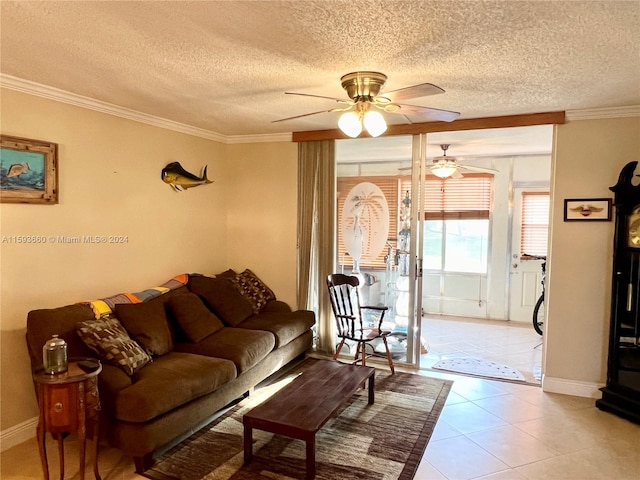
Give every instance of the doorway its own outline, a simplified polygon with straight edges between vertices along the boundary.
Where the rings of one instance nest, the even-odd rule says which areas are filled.
[[[433,356],[473,355],[496,359],[506,352],[512,352],[510,359],[528,361],[523,357],[541,358],[542,340],[533,330],[528,302],[537,296],[536,279],[518,285],[516,276],[524,277],[525,267],[514,272],[514,255],[520,256],[516,239],[521,235],[516,227],[520,207],[517,200],[523,191],[549,188],[553,126],[540,126],[474,131],[433,133],[426,136],[426,163],[430,164],[434,156],[441,155],[440,144],[449,143],[449,155],[456,157],[461,164],[497,170],[492,180],[492,202],[485,248],[486,267],[469,271],[450,271],[427,268],[423,246],[424,241],[432,247],[428,234],[421,230],[416,233],[415,260],[423,276],[408,289],[402,281],[398,282],[398,271],[389,268],[389,258],[399,256],[398,236],[404,187],[411,184],[411,173],[419,163],[414,157],[415,149],[410,137],[389,137],[336,141],[337,180],[348,178],[353,182],[381,177],[395,177],[395,193],[389,199],[391,229],[377,265],[362,264],[360,270],[365,280],[367,298],[370,302],[388,305],[391,310],[409,310],[419,303],[424,316],[414,327],[414,332],[421,332],[423,353],[417,361],[423,369],[433,363]],[[352,267],[348,252],[339,246],[338,271],[349,273]],[[533,352],[520,351],[520,358],[516,359],[517,343]],[[412,304],[405,304],[406,298],[417,287]],[[519,262],[532,270],[538,269],[540,264]],[[462,332],[469,332],[473,342],[465,342]],[[520,297],[520,311],[516,312],[516,291]],[[398,296],[405,296],[404,300],[398,304]],[[461,238],[468,238],[469,232],[465,231]],[[535,381],[532,370],[527,376]],[[423,229],[422,220],[416,228]]]

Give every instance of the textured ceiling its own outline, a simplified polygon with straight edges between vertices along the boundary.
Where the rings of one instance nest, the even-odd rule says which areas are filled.
[[[74,1],[4,1],[0,2],[1,38],[0,65],[2,73],[227,136],[267,134],[335,128],[338,113],[326,113],[288,122],[272,123],[276,119],[332,108],[336,103],[327,100],[284,95],[285,90],[346,98],[338,80],[343,74],[358,70],[381,71],[389,76],[386,91],[429,81],[445,89],[444,94],[416,99],[413,104],[458,111],[465,118],[540,112],[640,105],[640,1],[303,1]],[[386,115],[389,124],[403,121],[401,115]]]

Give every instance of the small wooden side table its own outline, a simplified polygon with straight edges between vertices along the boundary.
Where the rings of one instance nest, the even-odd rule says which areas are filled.
[[[37,429],[38,444],[45,480],[49,480],[49,474],[45,440],[46,432],[51,433],[53,438],[57,439],[60,464],[60,479],[64,480],[64,449],[63,442],[64,434],[77,433],[79,453],[80,479],[84,480],[87,427],[89,427],[89,435],[94,441],[94,472],[96,480],[100,480],[98,469],[99,420],[100,402],[98,394],[97,376],[103,368],[98,360],[89,358],[69,358],[67,372],[56,374],[46,374],[43,367],[34,370],[33,376],[37,389],[40,414]]]

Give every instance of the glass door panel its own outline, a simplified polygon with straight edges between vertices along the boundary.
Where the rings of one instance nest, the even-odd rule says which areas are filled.
[[[336,222],[337,272],[357,276],[360,280],[360,296],[362,305],[386,306],[383,328],[390,331],[388,342],[395,363],[415,364],[420,356],[413,353],[419,350],[412,344],[420,324],[416,320],[416,300],[420,300],[421,295],[416,293],[416,254],[417,236],[413,233],[417,227],[417,204],[411,201],[412,181],[417,181],[414,158],[416,146],[411,136],[397,136],[336,141],[337,200]],[[384,343],[380,341],[373,346],[376,353],[385,354]],[[346,350],[345,355],[355,354],[355,345]]]

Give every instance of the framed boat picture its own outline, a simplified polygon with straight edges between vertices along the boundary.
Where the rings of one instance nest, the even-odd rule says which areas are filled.
[[[9,203],[58,204],[58,145],[54,143],[4,135],[0,135],[0,203]]]

